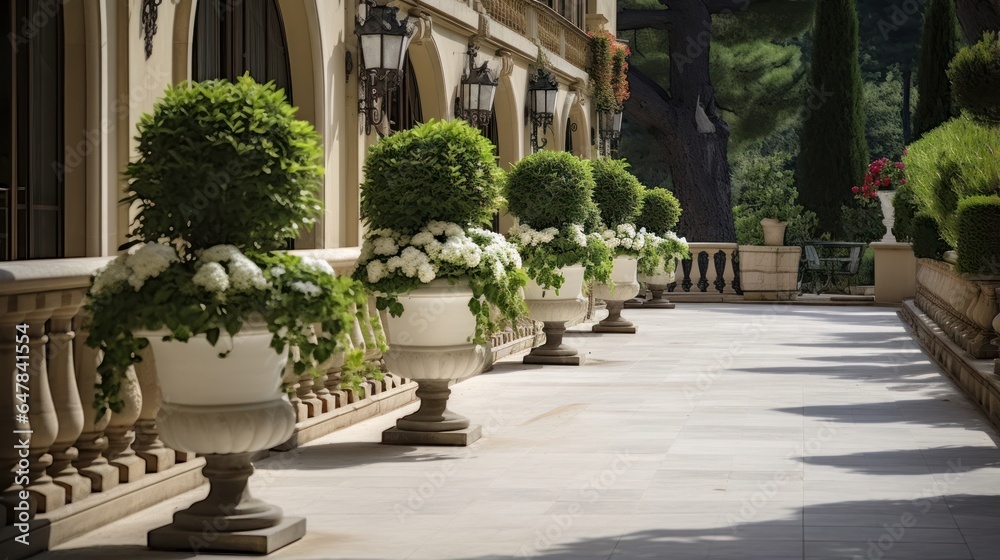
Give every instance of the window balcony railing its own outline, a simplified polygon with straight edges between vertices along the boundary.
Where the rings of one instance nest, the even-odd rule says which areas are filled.
[[[98,352],[85,344],[83,300],[93,273],[109,262],[110,257],[0,263],[0,417],[14,420],[16,430],[32,431],[27,458],[22,460],[11,428],[0,433],[0,493],[7,499],[26,487],[36,501],[38,514],[32,518],[32,551],[9,542],[17,532],[0,531],[0,550],[20,550],[30,555],[201,485],[203,459],[167,448],[159,437],[155,419],[161,405],[154,361],[147,360],[136,365],[124,386],[125,409],[96,418],[92,405],[97,378]],[[402,407],[415,399],[416,383],[387,372],[382,380],[368,379],[359,391],[340,387],[340,366],[336,364],[317,379],[310,374],[286,380],[298,418],[292,438],[275,449],[284,451],[348,425]],[[493,335],[492,348],[495,359],[536,345],[533,323]],[[367,362],[383,366],[372,321],[381,322],[371,299],[366,318],[355,322],[352,344],[365,348]],[[350,274],[360,253],[359,247],[295,252],[327,260],[338,274]],[[27,484],[22,485],[17,473],[19,461],[27,461]],[[27,401],[25,417],[20,417],[21,394]],[[19,357],[27,355],[27,366],[18,368]]]
[[[491,19],[531,40],[538,40],[541,46],[581,69],[586,69],[589,38],[583,30],[584,4],[582,0],[549,0],[545,1],[531,0],[483,0],[482,3]]]

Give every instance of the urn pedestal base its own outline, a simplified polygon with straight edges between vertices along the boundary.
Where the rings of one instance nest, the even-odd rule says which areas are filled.
[[[247,481],[254,471],[251,461],[251,452],[225,454],[206,454],[203,475],[210,481],[210,491],[206,498],[174,514],[173,523],[148,532],[147,543],[151,549],[197,552],[219,552],[267,554],[302,538],[306,529],[305,518],[283,518],[281,508],[252,497]]]
[[[642,306],[643,308],[666,309],[673,309],[677,306],[668,300],[664,295],[669,286],[665,285],[647,284],[647,288],[651,293],[651,297],[644,302]]]
[[[390,369],[401,376],[412,379],[419,384],[415,395],[421,400],[418,410],[397,420],[396,426],[383,432],[382,443],[396,445],[426,445],[467,446],[480,439],[482,431],[480,425],[472,425],[467,417],[449,410],[447,406],[451,391],[448,384],[453,380],[465,378],[481,371],[486,363],[486,348],[481,345],[468,344],[450,347],[421,347],[391,346],[386,356]]]
[[[623,318],[621,314],[624,307],[624,300],[605,300],[609,315],[592,328],[592,332],[599,333],[628,334],[635,334],[637,330],[633,323]]]
[[[534,348],[523,359],[523,364],[554,365],[567,365],[580,366],[583,360],[577,349],[563,343],[563,338],[566,331],[566,321],[545,321],[543,331],[546,336],[546,343]]]

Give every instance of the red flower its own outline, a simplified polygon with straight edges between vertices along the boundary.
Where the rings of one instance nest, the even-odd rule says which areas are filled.
[[[853,194],[858,194],[860,189],[859,188],[858,186],[855,186],[851,188]]]

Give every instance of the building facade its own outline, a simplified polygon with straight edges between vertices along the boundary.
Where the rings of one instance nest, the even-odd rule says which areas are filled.
[[[322,138],[327,169],[323,193],[326,217],[294,244],[301,249],[348,247],[360,245],[359,187],[366,148],[379,138],[375,131],[368,134],[359,110],[359,48],[355,28],[356,15],[365,4],[332,0],[12,0],[0,17],[0,27],[7,36],[0,59],[4,74],[12,77],[0,96],[5,115],[0,136],[0,261],[114,255],[127,236],[130,211],[119,204],[125,185],[121,175],[134,152],[136,125],[169,85],[192,79],[233,78],[247,72],[260,82],[272,80],[286,91],[301,118],[313,123]],[[398,130],[426,120],[455,118],[455,103],[470,44],[478,46],[478,64],[486,61],[499,77],[492,122],[482,131],[495,142],[499,164],[505,168],[530,152],[530,126],[526,113],[529,67],[543,51],[560,85],[552,127],[543,133],[546,149],[565,149],[588,159],[594,152],[596,117],[587,98],[588,30],[615,27],[615,0],[411,0],[392,3],[415,27],[407,52],[402,85],[384,102],[389,128]]]

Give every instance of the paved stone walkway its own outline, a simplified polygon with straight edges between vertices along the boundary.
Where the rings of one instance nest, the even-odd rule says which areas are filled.
[[[375,443],[395,416],[374,419],[258,465],[256,494],[308,519],[307,537],[271,556],[284,559],[485,559],[519,557],[568,560],[653,558],[660,559],[1000,559],[1000,453],[996,431],[915,345],[892,308],[688,304],[672,310],[628,310],[625,314],[640,326],[638,336],[573,333],[568,340],[591,353],[585,367],[524,367],[515,359],[454,387],[453,406],[484,425],[486,437],[469,449],[389,447]],[[96,531],[38,558],[171,559],[190,555],[151,553],[142,548],[147,531],[168,522],[172,513],[204,495],[200,489]]]

